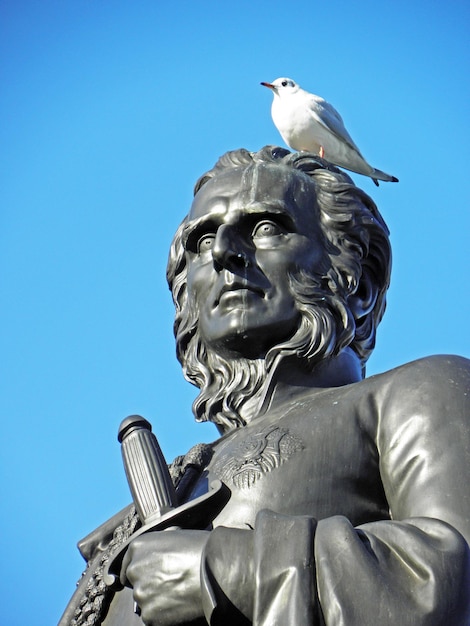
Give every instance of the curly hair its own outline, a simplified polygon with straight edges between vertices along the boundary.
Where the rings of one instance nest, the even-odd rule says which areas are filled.
[[[366,193],[356,187],[349,176],[326,161],[311,153],[292,153],[282,148],[268,146],[255,153],[242,149],[225,153],[212,169],[199,178],[195,186],[194,195],[210,180],[229,170],[238,169],[242,170],[264,164],[293,169],[313,182],[312,215],[316,215],[321,228],[328,265],[321,274],[302,270],[288,278],[300,315],[299,327],[290,339],[272,347],[263,359],[227,359],[209,349],[200,339],[198,329],[198,312],[193,302],[188,306],[186,255],[182,243],[183,230],[187,222],[186,217],[175,234],[169,255],[167,277],[176,309],[174,328],[178,357],[186,378],[202,390],[192,406],[197,420],[212,420],[222,430],[243,424],[239,409],[247,400],[260,393],[269,371],[285,358],[301,358],[310,369],[325,357],[339,354],[347,345],[358,355],[365,373],[365,364],[375,345],[376,329],[384,313],[391,269],[391,252],[388,229],[374,202]],[[373,285],[374,296],[367,312],[353,311],[347,302],[352,294],[361,295],[365,285]]]

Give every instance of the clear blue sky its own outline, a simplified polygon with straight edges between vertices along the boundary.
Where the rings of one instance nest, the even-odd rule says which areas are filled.
[[[369,368],[370,375],[432,353],[470,354],[468,329],[469,193],[469,7],[465,1],[414,0],[338,2],[260,0],[180,2],[99,0],[0,0],[0,296],[2,456],[2,623],[9,626],[51,626],[57,622],[84,566],[74,543],[130,501],[115,434],[122,418],[139,412],[151,420],[168,460],[197,442],[216,438],[215,427],[194,424],[190,406],[195,393],[183,378],[174,355],[171,300],[164,278],[168,248],[174,231],[190,205],[194,181],[226,151],[240,147],[256,150],[267,144],[283,144],[270,118],[271,94],[258,83],[290,75],[306,89],[325,97],[340,111],[353,138],[373,165],[401,178],[399,184],[383,184],[377,189],[366,177],[353,177],[375,199],[391,229],[395,260],[388,309]]]

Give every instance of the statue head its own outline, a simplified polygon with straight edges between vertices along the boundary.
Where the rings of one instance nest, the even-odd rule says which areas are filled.
[[[196,182],[193,206],[175,234],[170,253],[167,274],[176,309],[174,329],[177,343],[177,354],[186,377],[201,390],[193,406],[197,420],[213,420],[223,430],[243,424],[243,405],[261,393],[268,375],[290,360],[312,372],[321,361],[333,358],[348,348],[354,353],[365,371],[365,364],[375,344],[376,329],[385,311],[385,297],[390,278],[391,254],[387,228],[373,201],[353,183],[349,176],[311,153],[291,153],[281,148],[266,147],[257,153],[240,150],[227,153]]]

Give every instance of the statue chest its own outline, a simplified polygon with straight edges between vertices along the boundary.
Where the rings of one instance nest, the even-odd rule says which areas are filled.
[[[355,524],[388,517],[388,507],[380,478],[378,453],[373,438],[351,409],[338,402],[322,408],[299,403],[284,412],[282,416],[274,415],[257,420],[222,439],[216,444],[213,458],[196,490],[200,492],[215,478],[222,480],[232,491],[229,503],[215,521],[215,525],[222,525],[242,527],[253,526],[257,513],[265,508],[281,513],[295,515],[309,515],[319,519],[335,515],[345,515]]]

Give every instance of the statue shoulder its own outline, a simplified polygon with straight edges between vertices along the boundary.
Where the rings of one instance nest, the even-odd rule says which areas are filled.
[[[426,390],[430,397],[436,396],[443,388],[456,388],[468,390],[470,383],[470,360],[456,355],[433,355],[413,361],[393,369],[368,380],[380,379],[382,384],[386,384],[400,393],[404,390],[420,393],[422,384],[426,386]]]
[[[383,424],[389,423],[395,427],[412,417],[431,427],[456,426],[466,424],[468,430],[470,423],[470,360],[455,355],[436,355],[417,360],[365,380],[377,399],[377,414],[381,415]]]

